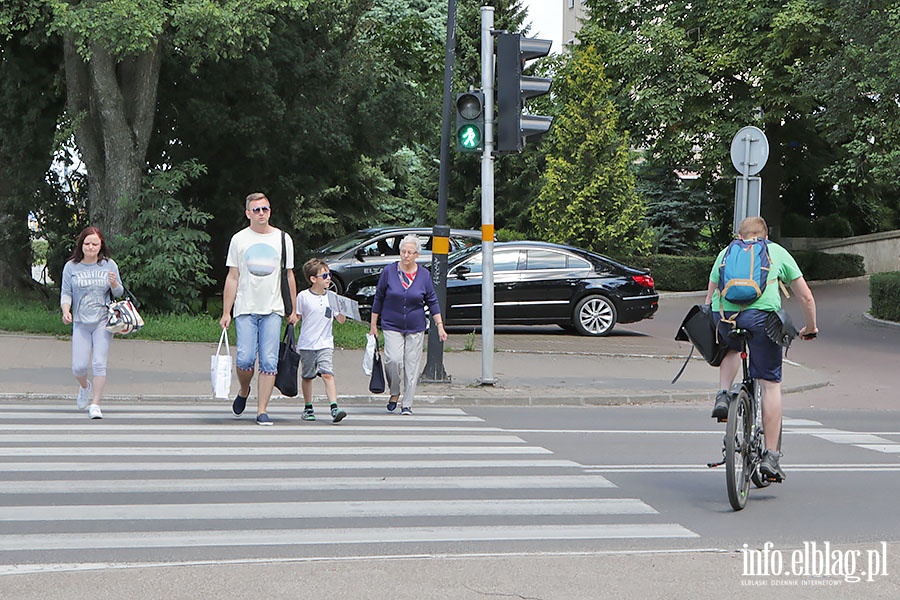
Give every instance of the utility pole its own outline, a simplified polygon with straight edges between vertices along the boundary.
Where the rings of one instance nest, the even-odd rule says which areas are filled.
[[[448,14],[446,38],[442,116],[437,223],[433,229],[432,260],[431,274],[439,304],[444,311],[446,304],[446,278],[450,228],[447,224],[447,217],[449,190],[449,164],[451,139],[452,84],[455,53],[457,0],[448,0]],[[444,368],[443,361],[443,343],[440,339],[436,326],[432,325],[429,330],[426,366],[421,377],[421,381],[433,383],[449,382],[451,378]]]
[[[494,294],[493,271],[494,221],[494,124],[494,41],[493,36],[494,8],[489,6],[481,6],[481,29],[482,87],[486,101],[484,105],[485,121],[484,149],[482,155],[481,183],[482,189],[482,370],[481,385],[495,385],[493,364],[494,346]]]

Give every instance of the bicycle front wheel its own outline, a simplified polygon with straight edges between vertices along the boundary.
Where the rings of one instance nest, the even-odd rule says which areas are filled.
[[[750,398],[745,389],[741,389],[737,397],[730,403],[729,407],[726,427],[725,446],[727,489],[730,504],[735,511],[741,510],[745,507],[749,494],[752,466],[752,462],[750,454],[751,430],[753,421]]]

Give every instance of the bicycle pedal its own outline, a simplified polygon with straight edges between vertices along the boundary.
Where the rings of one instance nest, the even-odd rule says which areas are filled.
[[[727,423],[727,417],[718,417],[716,418],[718,423]]]

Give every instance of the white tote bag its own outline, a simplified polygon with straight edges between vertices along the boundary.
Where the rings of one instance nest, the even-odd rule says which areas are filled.
[[[229,398],[231,381],[233,369],[233,361],[228,343],[227,330],[223,328],[218,345],[216,353],[211,356],[211,379],[214,398]],[[221,354],[223,342],[225,346],[225,354]]]

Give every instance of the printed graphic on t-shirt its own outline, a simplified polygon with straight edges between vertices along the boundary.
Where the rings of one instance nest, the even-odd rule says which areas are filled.
[[[271,274],[280,268],[280,255],[278,251],[269,244],[262,243],[258,243],[249,247],[245,252],[245,259],[249,273],[255,276],[265,277]]]

